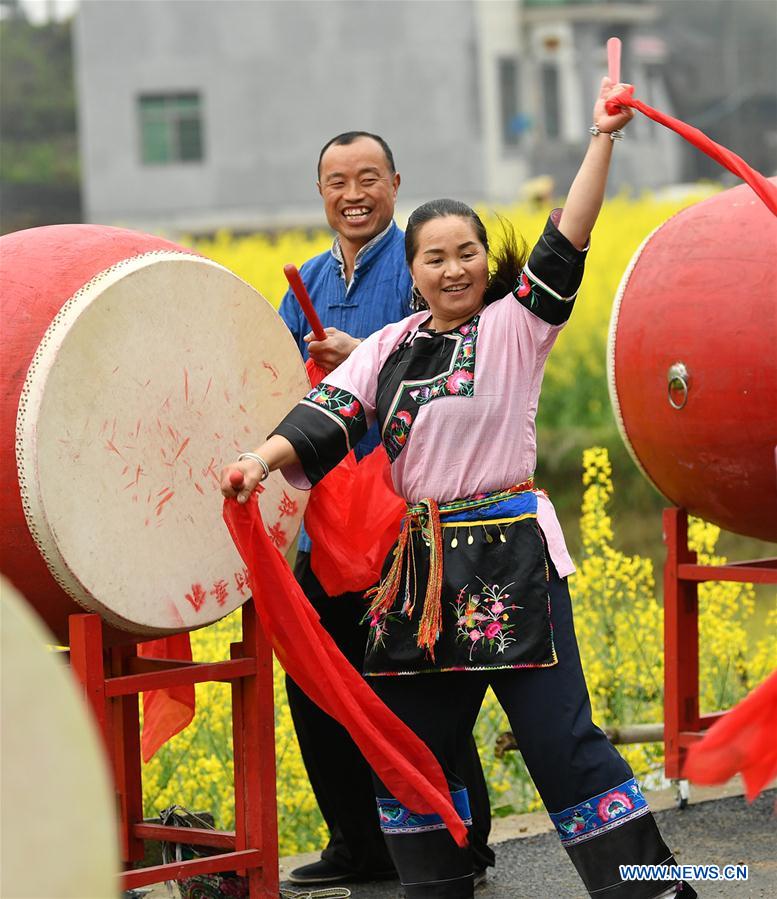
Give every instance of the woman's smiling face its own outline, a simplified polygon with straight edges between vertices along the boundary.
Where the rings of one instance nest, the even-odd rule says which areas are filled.
[[[415,285],[428,305],[432,314],[431,326],[438,331],[447,331],[468,320],[482,307],[489,274],[487,252],[477,235],[472,220],[456,215],[449,215],[432,219],[419,227],[415,241],[416,251],[410,267]]]

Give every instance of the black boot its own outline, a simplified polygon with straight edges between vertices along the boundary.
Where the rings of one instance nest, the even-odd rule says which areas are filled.
[[[428,831],[399,834],[384,834],[389,852],[400,874],[400,879],[407,899],[472,899],[474,892],[471,849],[458,847],[446,828]]]

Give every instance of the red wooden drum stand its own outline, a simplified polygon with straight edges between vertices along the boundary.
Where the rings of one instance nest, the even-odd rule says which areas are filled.
[[[136,644],[104,649],[101,618],[95,613],[70,615],[70,664],[93,710],[106,747],[114,777],[119,817],[120,858],[127,865],[144,857],[144,840],[158,840],[206,846],[224,851],[217,855],[127,871],[120,877],[123,891],[166,880],[178,880],[201,874],[238,870],[248,877],[250,899],[277,899],[279,891],[273,703],[272,652],[261,630],[251,601],[242,606],[242,642],[232,644],[230,660],[212,663],[196,663],[138,657]],[[232,688],[235,811],[236,831],[230,832],[152,825],[143,822],[138,694],[144,691],[213,681],[230,681]]]
[[[696,553],[688,548],[688,518],[686,509],[670,508],[663,512],[663,528],[667,554],[664,571],[665,711],[665,773],[667,778],[683,780],[685,759],[688,747],[702,738],[706,729],[725,713],[721,711],[704,715],[699,714],[699,670],[698,583],[710,581],[723,581],[760,584],[777,584],[777,558],[772,558],[714,566],[697,564]],[[684,805],[687,799],[681,783],[680,805]]]

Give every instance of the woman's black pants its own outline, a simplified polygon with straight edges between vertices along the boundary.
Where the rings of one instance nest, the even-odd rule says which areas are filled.
[[[674,864],[629,767],[601,730],[592,723],[591,708],[578,651],[567,583],[553,573],[550,584],[551,612],[558,665],[546,668],[434,673],[368,678],[381,699],[427,743],[445,770],[456,806],[466,814],[466,788],[455,761],[471,733],[487,687],[491,686],[510,723],[522,756],[568,853],[591,896],[613,899],[655,897],[672,885],[672,881],[622,881],[619,864]],[[382,830],[409,899],[466,899],[474,894],[470,850],[458,848],[436,815],[418,815],[400,805],[376,777],[376,791]]]
[[[286,677],[288,700],[304,763],[321,812],[330,831],[330,840],[321,854],[322,858],[358,879],[368,880],[391,871],[393,864],[378,825],[371,771],[356,745],[342,726],[318,708],[292,680]],[[311,570],[309,553],[299,552],[294,574],[307,597],[320,616],[322,626],[328,631],[350,663],[361,670],[369,625],[361,623],[366,607],[362,593],[354,593],[333,597],[327,595]],[[457,768],[469,788],[475,821],[473,864],[480,869],[494,865],[494,853],[487,845],[490,828],[490,811],[488,793],[476,746],[470,734],[457,761]]]

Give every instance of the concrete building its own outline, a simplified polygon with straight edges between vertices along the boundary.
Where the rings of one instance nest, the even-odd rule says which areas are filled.
[[[502,203],[516,201],[527,179],[549,174],[563,194],[585,148],[592,101],[605,66],[604,42],[613,33],[624,38],[624,73],[639,84],[642,98],[668,108],[659,65],[664,44],[653,33],[659,9],[652,2],[560,3],[549,0],[327,0],[154,0],[81,3],[76,17],[75,40],[84,208],[86,220],[172,230],[245,229],[322,221],[315,185],[315,162],[322,143],[338,132],[355,129],[379,132],[391,143],[403,181],[400,212],[434,196],[452,196],[473,202]],[[611,189],[651,187],[673,182],[679,172],[679,154],[672,140],[638,122],[631,136],[617,147]]]

